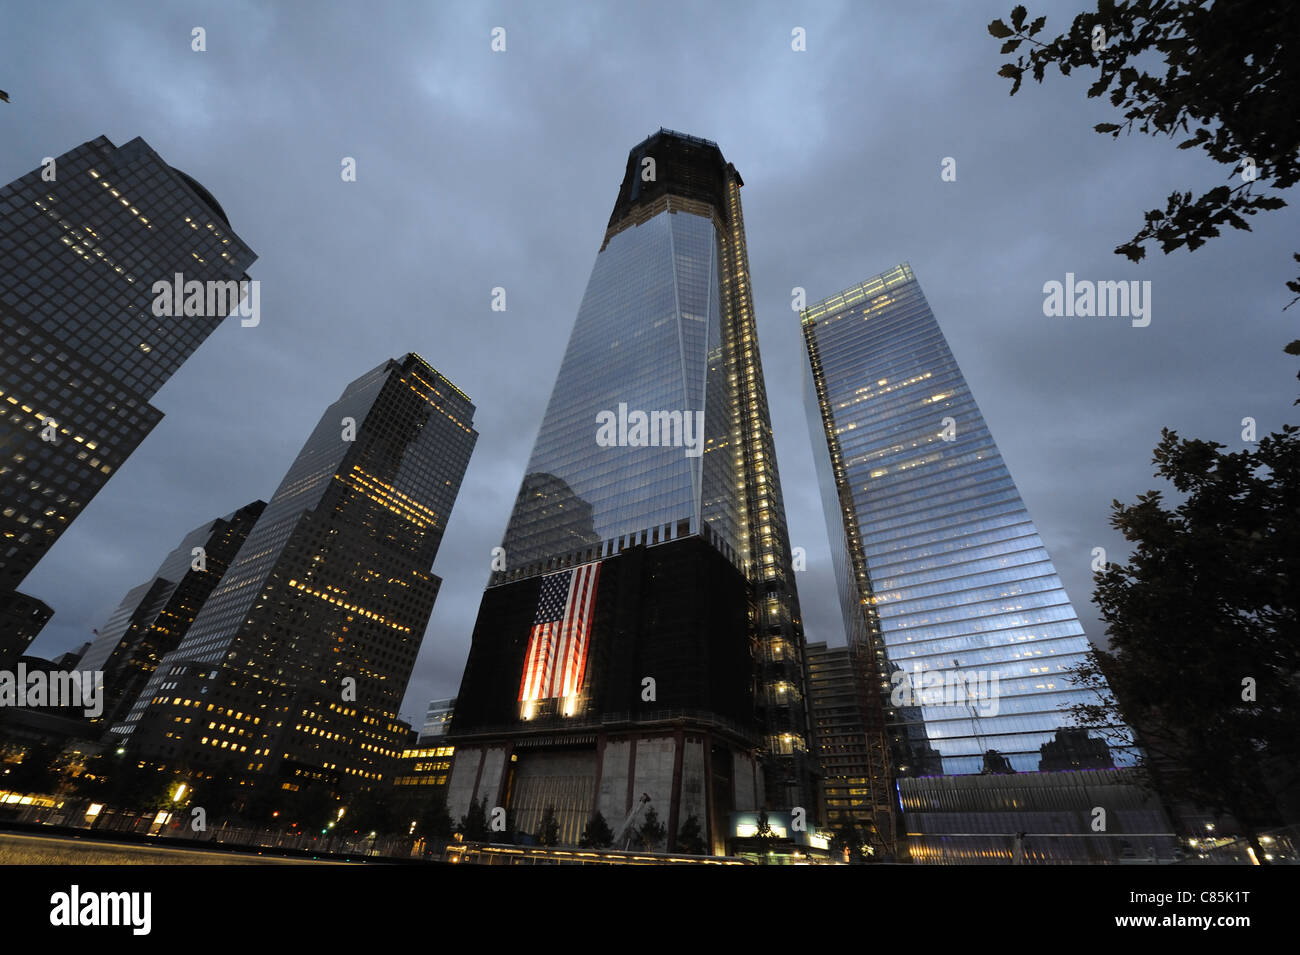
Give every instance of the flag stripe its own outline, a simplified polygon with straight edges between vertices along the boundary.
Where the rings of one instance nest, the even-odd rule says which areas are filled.
[[[574,659],[578,650],[578,635],[575,628],[575,615],[585,594],[587,575],[587,570],[585,566],[575,572],[565,617],[562,623],[562,640],[563,652],[559,658],[556,670],[552,696],[570,696],[569,682]]]
[[[577,651],[574,656],[568,695],[576,694],[581,689],[585,675],[590,631],[590,621],[599,572],[599,564],[590,566],[584,586],[584,596],[580,610],[580,624]]]
[[[578,570],[570,573],[563,615],[557,626],[556,652],[553,659],[553,664],[548,672],[547,699],[563,695],[562,690],[563,673],[569,657],[572,643],[571,616],[575,594],[579,590],[582,571]]]
[[[521,702],[575,695],[581,691],[585,674],[600,561],[544,577],[539,591],[538,606],[525,655],[519,698]]]

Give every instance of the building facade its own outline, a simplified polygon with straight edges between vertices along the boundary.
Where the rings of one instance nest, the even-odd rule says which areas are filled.
[[[11,670],[53,614],[53,609],[40,600],[17,591],[0,592],[0,670]]]
[[[432,806],[445,807],[446,783],[451,769],[454,748],[447,745],[436,745],[437,739],[427,742],[421,741],[402,750],[394,768],[392,780],[393,809],[399,818],[410,819],[411,833],[429,841],[435,840],[438,834],[420,826]]]
[[[180,645],[165,658],[125,718],[110,731],[143,758],[198,767],[228,764],[251,784],[293,791],[315,784],[350,790],[387,780],[408,735],[397,714],[440,585],[430,570],[477,437],[469,397],[415,354],[381,364],[352,383],[325,412],[219,584],[211,593]]]
[[[1070,706],[1099,701],[1091,691],[1072,685],[1066,672],[1084,661],[1090,644],[1000,453],[911,269],[905,263],[801,311],[808,364],[807,402],[849,646],[859,648],[880,689],[862,704],[875,711],[889,746],[875,772],[882,783],[899,777],[1036,772],[1062,729],[1074,726]],[[1133,765],[1132,736],[1124,727],[1116,727],[1115,765]]]
[[[165,655],[176,648],[188,632],[202,606],[223,576],[267,504],[258,500],[226,516],[208,522],[189,532],[164,560],[151,579],[130,590],[77,663],[77,669],[103,672],[104,692],[104,711],[98,722],[110,727],[123,716],[122,707],[132,705]]]
[[[156,392],[238,304],[249,285],[245,271],[257,257],[232,229],[221,206],[200,183],[166,163],[139,137],[118,148],[102,136],[56,158],[0,189],[0,481],[0,627],[23,579],[163,416],[149,403]],[[157,315],[158,283],[177,282],[221,289],[220,301],[202,294],[178,314]]]
[[[447,735],[453,715],[456,699],[449,699],[433,700],[428,704],[425,721],[419,734],[418,740],[422,744],[427,741],[437,740]]]
[[[912,777],[898,780],[899,798],[907,821],[909,858],[917,864],[1115,864],[1140,861],[1165,865],[1181,859],[1178,841],[1158,796],[1131,768],[1111,767],[1025,773],[990,773],[971,776]]]
[[[517,829],[530,833],[550,807],[561,827],[561,842],[573,843],[597,811],[617,830],[649,797],[666,830],[669,849],[692,816],[716,850],[725,844],[732,812],[773,806],[812,806],[815,762],[809,750],[802,629],[757,341],[739,196],[742,179],[713,142],[662,129],[634,147],[482,602],[453,721],[456,760],[448,794],[453,816],[482,800],[508,810]]]
[[[873,762],[869,742],[871,735],[862,703],[866,697],[865,672],[852,647],[829,647],[824,642],[807,645],[809,672],[809,698],[822,775],[822,801],[826,809],[826,826],[833,831],[844,831],[852,827],[868,840],[876,824],[876,807],[872,800]]]

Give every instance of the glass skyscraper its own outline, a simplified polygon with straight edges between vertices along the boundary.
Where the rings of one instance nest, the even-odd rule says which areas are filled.
[[[266,505],[258,500],[222,518],[209,521],[188,533],[163,561],[151,579],[130,590],[77,663],[80,670],[103,671],[105,701],[99,722],[111,726],[120,715],[119,706],[132,704],[163,657],[182,641],[213,588],[218,584]]]
[[[118,148],[102,136],[50,161],[0,189],[0,468],[0,627],[31,602],[15,592],[23,579],[162,417],[150,399],[235,307],[241,282],[256,256],[232,229],[223,209],[200,183],[166,163],[139,137]],[[156,282],[173,282],[178,273],[188,282],[233,284],[237,295],[179,316],[155,316]]]
[[[803,310],[801,320],[809,362],[808,405],[849,643],[867,658],[881,689],[881,707],[897,776],[1026,772],[1055,768],[1050,756],[1060,729],[1074,725],[1068,707],[1098,701],[1091,691],[1071,685],[1066,671],[1083,661],[1090,644],[981,413],[910,268],[905,263]],[[1105,748],[1096,765],[1130,765],[1134,757],[1127,747]]]
[[[722,317],[719,296],[719,239],[714,222],[700,215],[663,213],[609,236],[597,257],[530,460],[523,486],[503,541],[510,569],[501,579],[515,579],[537,569],[535,565],[593,544],[608,552],[610,541],[707,533],[738,563],[742,560],[736,456],[729,453],[732,406],[721,351]],[[620,405],[629,415],[663,413],[645,442],[603,445],[596,441],[598,413],[608,410],[613,417],[612,435],[617,442]],[[583,527],[556,518],[563,507],[573,508]],[[697,455],[685,442],[698,441]],[[556,489],[542,492],[543,482]]]
[[[633,810],[631,790],[651,795],[669,828],[668,844],[691,815],[714,847],[722,847],[733,810],[814,805],[802,630],[755,327],[737,172],[713,142],[663,129],[633,148],[507,528],[479,616],[452,726],[458,756],[449,794],[454,813],[480,798],[508,800],[525,827],[535,823],[548,800],[560,819],[563,841],[574,841],[594,811],[617,821]],[[571,741],[568,755],[521,755],[540,738]],[[684,736],[673,738],[672,718],[686,719]]]
[[[405,741],[397,715],[441,581],[430,571],[478,435],[471,426],[475,408],[463,392],[414,353],[380,365],[351,383],[326,411],[177,649],[166,656],[124,720],[110,731],[141,757],[202,768],[233,758],[243,779],[295,789],[313,784],[354,788],[385,778]]]

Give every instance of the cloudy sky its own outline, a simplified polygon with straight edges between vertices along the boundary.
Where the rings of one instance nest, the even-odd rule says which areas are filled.
[[[1091,601],[1091,548],[1126,553],[1108,521],[1110,503],[1158,486],[1149,463],[1162,426],[1240,448],[1242,417],[1254,417],[1262,434],[1293,418],[1295,362],[1280,351],[1297,333],[1284,281],[1293,276],[1298,214],[1290,207],[1202,248],[1133,264],[1111,253],[1174,188],[1204,191],[1232,172],[1163,139],[1098,136],[1090,127],[1117,118],[1106,100],[1086,100],[1087,76],[1051,77],[1011,97],[988,21],[1008,14],[1012,1],[935,3],[374,3],[217,4],[41,3],[8,10],[0,50],[0,182],[101,134],[120,145],[137,136],[210,189],[259,259],[249,272],[261,282],[261,325],[249,329],[230,318],[154,398],[166,417],[21,587],[57,609],[32,651],[48,657],[80,645],[190,528],[272,492],[323,410],[351,379],[387,358],[416,350],[472,396],[480,438],[434,570],[445,579],[401,714],[418,725],[428,699],[456,694],[478,604],[632,146],[662,126],[715,140],[740,171],[761,345],[792,540],[810,555],[798,582],[809,640],[843,644],[802,401],[802,345],[790,290],[803,286],[812,302],[906,260],[913,266],[1093,641],[1105,640]],[[1085,279],[1151,281],[1151,325],[1135,329],[1126,318],[1046,318],[1042,285],[1072,272]],[[1040,2],[1053,37],[1079,8]],[[507,311],[490,310],[493,286],[507,288]],[[355,157],[358,181],[342,182],[340,162]],[[943,158],[956,159],[957,181],[941,181]],[[506,51],[491,51],[493,28],[505,28]],[[191,50],[193,28],[206,30],[206,52]],[[805,30],[807,51],[791,50],[795,27]]]

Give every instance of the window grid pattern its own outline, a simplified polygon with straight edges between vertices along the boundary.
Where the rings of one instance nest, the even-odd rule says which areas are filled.
[[[901,774],[977,773],[985,769],[985,753],[994,749],[1017,771],[1037,771],[1043,746],[1074,721],[1066,710],[1075,703],[1097,703],[1095,695],[1072,685],[1066,672],[1085,658],[1089,642],[970,391],[911,270],[904,265],[802,312],[803,329],[817,369],[810,382],[809,410],[831,453],[818,455],[832,536],[849,552],[836,559],[847,631],[879,647],[881,690],[889,695],[900,679],[914,685],[912,704],[888,708],[891,737],[899,747]],[[915,676],[919,665],[933,683],[976,671],[984,672],[984,692],[997,695],[996,705],[959,689],[948,693],[923,690]],[[1118,764],[1133,763],[1131,748],[1118,746],[1112,755]]]

